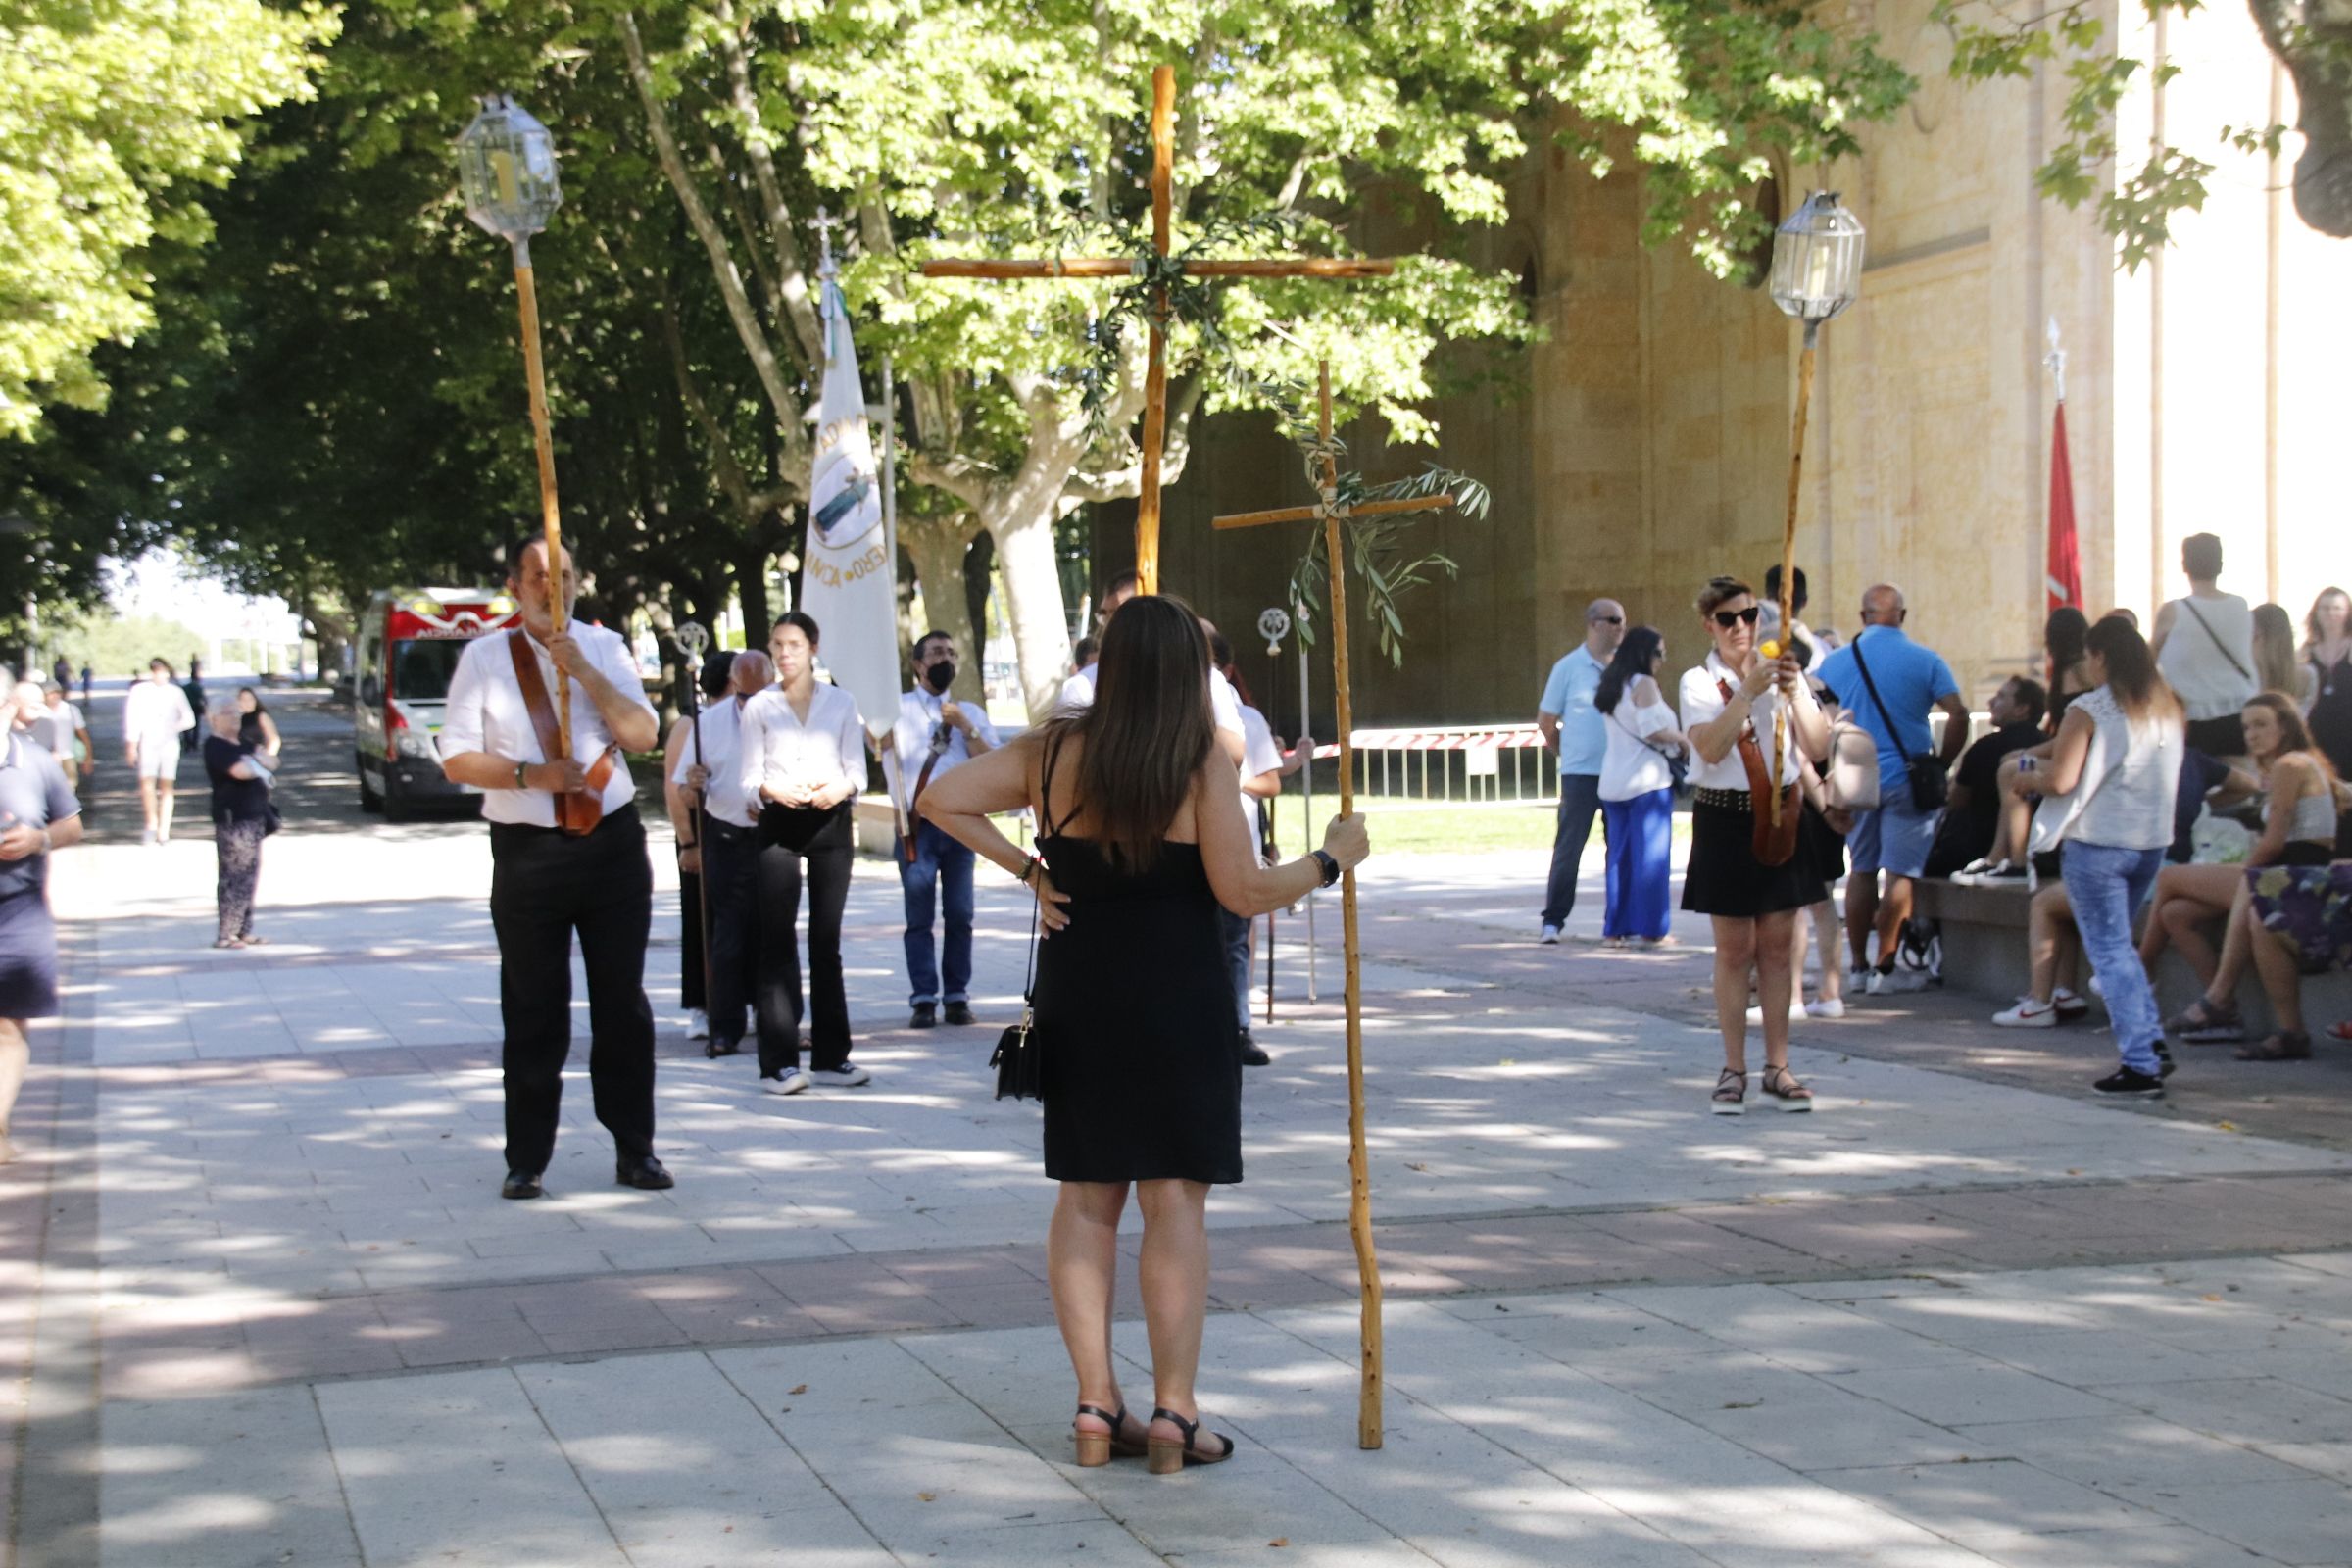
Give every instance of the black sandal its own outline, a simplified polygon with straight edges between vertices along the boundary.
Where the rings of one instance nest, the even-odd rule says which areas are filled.
[[[2314,1054],[2308,1033],[2298,1031],[2278,1031],[2258,1043],[2240,1047],[2233,1054],[2239,1060],[2270,1062],[2310,1059]]]
[[[1223,1445],[1222,1451],[1211,1453],[1198,1447],[1200,1426],[1198,1420],[1189,1420],[1164,1407],[1155,1407],[1152,1420],[1154,1425],[1163,1420],[1175,1425],[1184,1435],[1182,1442],[1163,1439],[1154,1434],[1149,1437],[1149,1471],[1154,1475],[1176,1474],[1189,1464],[1216,1464],[1230,1458],[1235,1450],[1234,1441],[1222,1434],[1210,1433]]]
[[[1760,1086],[1765,1093],[1779,1102],[1783,1110],[1790,1112],[1809,1112],[1813,1107],[1813,1093],[1785,1065],[1767,1065],[1760,1078]]]
[[[1744,1113],[1744,1099],[1746,1084],[1746,1073],[1742,1070],[1726,1067],[1721,1072],[1711,1098],[1710,1111],[1718,1115],[1740,1115]]]
[[[1073,1420],[1073,1435],[1077,1465],[1084,1467],[1105,1466],[1113,1456],[1132,1457],[1146,1453],[1148,1439],[1141,1441],[1125,1436],[1131,1416],[1123,1401],[1114,1412],[1103,1411],[1101,1407],[1085,1403],[1077,1405],[1077,1416],[1091,1416],[1102,1421],[1112,1430],[1106,1433],[1093,1433],[1079,1429]]]

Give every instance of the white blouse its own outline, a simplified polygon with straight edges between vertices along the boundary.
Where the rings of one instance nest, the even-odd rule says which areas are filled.
[[[1645,738],[1676,727],[1675,713],[1659,694],[1654,701],[1637,705],[1629,685],[1613,711],[1601,715],[1606,746],[1597,794],[1602,801],[1626,801],[1671,787],[1672,775],[1667,757]]]
[[[772,686],[750,699],[741,711],[736,757],[737,776],[747,809],[755,815],[763,808],[762,787],[780,790],[796,785],[814,790],[845,781],[854,795],[861,790],[867,777],[865,732],[855,699],[841,688],[819,682],[814,686],[805,723],[795,713],[782,686]]]
[[[1682,679],[1679,705],[1686,735],[1721,717],[1728,705],[1717,683],[1719,679],[1736,694],[1741,680],[1711,651],[1704,665],[1686,672]],[[1775,783],[1785,786],[1796,780],[1802,758],[1793,723],[1783,727],[1778,755],[1774,743],[1774,718],[1785,700],[1776,685],[1752,703],[1750,722]],[[1687,782],[1693,788],[1748,792],[1749,780],[1737,742],[1715,762],[1707,762],[1694,745]],[[1800,715],[1818,710],[1808,684],[1799,679],[1792,708]]]

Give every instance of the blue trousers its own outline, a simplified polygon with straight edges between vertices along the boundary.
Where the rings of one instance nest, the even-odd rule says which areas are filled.
[[[904,946],[910,990],[910,1004],[968,1002],[972,968],[974,852],[930,823],[922,823],[915,832],[913,859],[907,859],[903,839],[897,849],[906,916]],[[942,901],[945,906],[944,953],[934,943],[935,913]]]
[[[1589,838],[1593,818],[1600,808],[1597,774],[1561,774],[1560,799],[1553,851],[1547,882],[1546,901],[1540,919],[1544,924],[1563,927],[1574,906],[1581,859]]]
[[[2123,1064],[2153,1077],[2160,1067],[2153,1046],[2162,1038],[2160,1009],[2132,937],[2132,914],[2148,897],[2163,862],[2163,849],[2135,850],[2068,841],[2060,867],[2083,948],[2100,982]]]
[[[1606,898],[1603,936],[1659,939],[1669,932],[1673,791],[1668,787],[1627,800],[1602,802],[1606,855]]]
[[[1250,919],[1233,914],[1220,906],[1217,911],[1222,935],[1225,942],[1240,1030],[1246,1035],[1250,1031],[1252,923]]]

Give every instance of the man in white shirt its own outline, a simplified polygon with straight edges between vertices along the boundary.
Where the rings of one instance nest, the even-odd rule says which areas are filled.
[[[757,861],[756,811],[743,795],[737,765],[743,706],[773,682],[773,664],[764,653],[748,649],[732,656],[726,692],[700,714],[700,762],[689,750],[672,776],[688,808],[701,806],[700,864],[709,916],[710,979],[706,999],[709,1037],[706,1055],[712,1058],[739,1054],[758,975],[759,916],[755,876]]]
[[[1140,577],[1135,571],[1126,571],[1112,578],[1105,590],[1096,622],[1098,632],[1106,625],[1111,615],[1140,591]],[[1077,661],[1079,667],[1062,684],[1059,701],[1062,706],[1090,707],[1095,693],[1096,667],[1092,660],[1082,658]]]
[[[910,989],[911,1028],[935,1027],[943,1002],[947,1023],[962,1027],[975,1022],[968,1004],[972,962],[974,852],[919,817],[915,803],[924,789],[954,767],[996,747],[999,739],[983,709],[956,702],[948,694],[958,669],[956,645],[950,634],[933,629],[913,646],[917,687],[904,694],[893,739],[901,831],[896,847],[906,916],[904,947]],[[945,945],[934,946],[935,913],[944,902]]]
[[[44,692],[47,713],[45,722],[37,718],[33,726],[36,733],[44,733],[70,783],[77,777],[86,778],[95,770],[95,756],[85,718],[69,697],[63,683],[51,683]]]
[[[1255,708],[1241,704],[1237,690],[1235,700],[1244,739],[1244,754],[1240,765],[1239,807],[1251,844],[1262,843],[1259,802],[1281,794],[1283,756],[1264,717]],[[1219,906],[1218,914],[1227,949],[1245,1066],[1270,1065],[1270,1055],[1252,1039],[1250,1005],[1252,991],[1253,920],[1235,914]],[[1229,642],[1205,623],[1217,681],[1232,690],[1233,651]]]
[[[651,919],[652,872],[624,751],[649,752],[660,746],[659,726],[631,653],[618,633],[568,619],[578,581],[567,552],[560,563],[567,625],[559,633],[552,622],[545,542],[534,534],[510,548],[507,592],[518,605],[523,631],[486,635],[468,644],[451,680],[439,747],[449,780],[481,791],[495,863],[490,906],[500,951],[508,1199],[537,1199],[555,1144],[564,1064],[570,1045],[570,953],[576,929],[589,989],[591,1041],[589,1072],[597,1118],[614,1138],[617,1183],[650,1191],[674,1185],[654,1152],[654,1024],[642,978]],[[558,669],[568,676],[570,757],[552,760]]]
[[[137,779],[144,820],[143,843],[169,843],[175,797],[175,776],[181,754],[180,735],[194,729],[195,717],[181,689],[172,683],[173,668],[167,661],[159,657],[150,660],[147,678],[133,683],[124,700],[123,732],[126,759]]]

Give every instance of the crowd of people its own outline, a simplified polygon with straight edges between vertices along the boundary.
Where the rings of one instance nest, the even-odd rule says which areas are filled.
[[[1539,727],[1559,758],[1559,813],[1538,941],[1560,943],[1595,814],[1605,834],[1603,947],[1669,944],[1672,812],[1679,789],[1690,790],[1690,839],[1681,908],[1709,916],[1724,1064],[1709,1104],[1724,1115],[1747,1108],[1749,1024],[1760,1025],[1765,1063],[1756,1087],[1788,1110],[1809,1109],[1811,1096],[1786,1065],[1791,1020],[1842,1017],[1848,996],[1913,992],[1935,982],[1936,930],[1914,912],[1922,879],[2031,890],[2027,993],[1991,1020],[2005,1027],[2048,1028],[2089,1013],[2081,983],[2104,998],[2118,1045],[2118,1066],[2093,1085],[2103,1094],[2158,1097],[2176,1065],[2169,1041],[2240,1042],[2239,1056],[2264,1062],[2308,1057],[2299,977],[2352,961],[2352,598],[2333,586],[2318,594],[2298,636],[2286,611],[2223,592],[2221,541],[2200,533],[2182,544],[2189,593],[2163,606],[2148,637],[2128,609],[2092,620],[2069,606],[2047,617],[2043,676],[2013,675],[1991,694],[1982,736],[1946,661],[1907,636],[1905,596],[1890,583],[1866,590],[1852,640],[1804,624],[1805,574],[1792,577],[1790,625],[1779,625],[1779,567],[1759,595],[1736,576],[1711,579],[1694,602],[1708,654],[1664,697],[1665,633],[1627,622],[1614,599],[1588,606],[1584,640],[1553,665],[1539,705]],[[2149,977],[2168,947],[2207,985],[2203,1000],[2166,1021]],[[2201,819],[2236,814],[2251,830],[2243,858],[2199,854]],[[2278,1027],[2251,1042],[2234,995],[2248,967],[2258,975]],[[1802,995],[1808,931],[1823,947],[1816,997]],[[1843,878],[1843,964],[1831,890]]]

